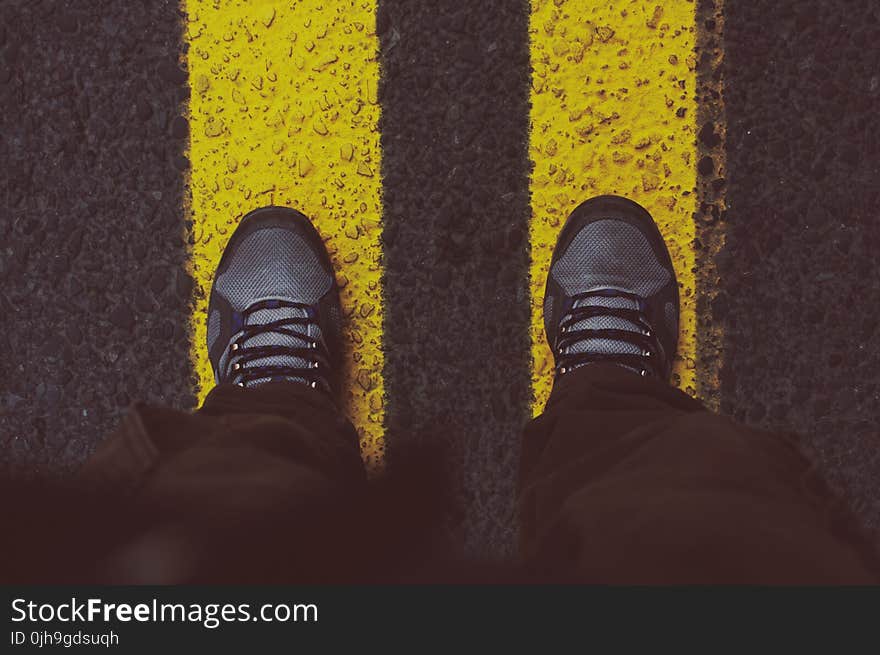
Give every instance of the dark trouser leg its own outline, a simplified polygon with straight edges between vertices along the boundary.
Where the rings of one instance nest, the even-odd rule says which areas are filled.
[[[521,552],[529,564],[543,574],[595,582],[638,583],[680,582],[781,583],[877,583],[875,558],[851,532],[837,528],[842,519],[828,511],[831,498],[821,487],[810,489],[811,464],[787,438],[750,429],[707,411],[686,395],[654,379],[640,377],[616,366],[591,364],[559,379],[544,414],[530,423],[524,437],[520,482]]]
[[[61,493],[34,485],[33,493],[16,493],[16,502],[4,502],[3,513],[19,526],[19,541],[6,545],[29,561],[21,572],[11,571],[14,579],[171,583],[189,581],[261,581],[349,579],[363,577],[361,551],[353,534],[364,531],[359,511],[366,483],[355,431],[329,398],[304,385],[279,381],[248,390],[229,385],[217,387],[209,395],[202,409],[194,413],[140,405],[133,406],[116,432],[99,447],[80,473],[79,484]],[[370,557],[369,543],[362,550]]]
[[[230,385],[216,387],[196,414],[139,405],[126,417],[118,432],[99,449],[83,469],[82,477],[110,493],[130,494],[130,510],[145,516],[132,535],[109,554],[105,568],[114,576],[226,579],[271,578],[282,575],[330,575],[347,567],[331,560],[339,545],[331,542],[342,530],[339,523],[366,482],[355,431],[328,397],[304,385],[280,381],[249,390]]]
[[[97,484],[135,490],[136,497],[167,505],[174,511],[190,512],[193,507],[203,508],[209,499],[216,505],[247,509],[265,505],[267,499],[282,502],[291,509],[309,502],[310,497],[324,497],[339,490],[365,483],[365,475],[359,455],[357,433],[328,397],[303,385],[281,381],[246,390],[229,384],[213,388],[201,409],[194,413],[135,404],[116,433],[99,448],[80,473],[83,478]]]

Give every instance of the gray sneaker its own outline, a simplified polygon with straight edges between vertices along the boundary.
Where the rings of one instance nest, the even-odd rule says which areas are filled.
[[[679,316],[678,287],[671,259],[660,232],[649,213],[634,201],[615,196],[601,196],[587,200],[574,210],[561,232],[553,255],[545,293],[544,316],[546,334],[554,353],[557,377],[583,366],[599,362],[613,363],[643,375],[668,379],[677,348]]]
[[[338,289],[329,257],[320,237],[307,218],[293,209],[271,206],[255,210],[245,216],[228,242],[215,275],[209,303],[207,339],[210,359],[217,384],[230,383],[249,388],[270,381],[284,380],[298,382],[331,393],[336,392],[341,350],[341,313]]]

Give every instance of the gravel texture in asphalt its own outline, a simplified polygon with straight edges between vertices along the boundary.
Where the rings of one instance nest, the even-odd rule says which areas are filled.
[[[178,129],[176,119],[188,93],[187,74],[179,68],[181,16],[176,1],[128,2],[81,0],[67,2],[0,2],[0,162],[0,281],[0,461],[6,472],[18,475],[71,472],[116,423],[121,412],[133,399],[188,408],[192,405],[186,325],[190,288],[185,263],[183,204],[186,131]]]
[[[195,404],[186,330],[192,282],[185,271],[186,121],[180,117],[188,96],[187,73],[180,67],[182,19],[178,2],[44,1],[0,0],[0,343],[0,469],[8,475],[57,475],[74,471],[134,399],[188,409]],[[700,97],[714,99],[723,80],[725,112],[702,112],[700,131],[702,196],[708,186],[727,200],[708,202],[703,218],[726,237],[715,263],[721,283],[705,309],[722,333],[721,411],[757,426],[798,431],[818,452],[821,471],[844,489],[865,526],[880,530],[880,353],[878,349],[880,164],[880,7],[875,0],[819,1],[726,0],[723,30],[701,0],[702,44],[713,43],[712,71],[702,70]],[[506,554],[512,552],[514,486],[519,434],[529,414],[528,198],[528,4],[447,0],[420,4],[381,0],[379,14],[385,229],[387,439],[390,466],[406,446],[444,444],[458,503],[447,520],[450,536],[472,554]]]
[[[382,53],[380,93],[384,183],[385,313],[387,418],[390,466],[403,446],[444,444],[458,509],[449,517],[450,534],[472,555],[510,552],[513,544],[513,500],[519,436],[529,416],[530,383],[528,277],[528,74],[527,2],[492,2],[468,3],[452,0],[423,4],[380,1],[378,28]]]
[[[880,527],[880,363],[878,316],[880,305],[880,129],[880,6],[875,0],[786,2],[727,0],[725,10],[728,210],[723,227],[727,241],[717,263],[724,291],[713,302],[713,315],[723,324],[725,361],[722,373],[722,411],[751,424],[800,432],[819,453],[822,473],[846,490],[862,521],[875,531]]]

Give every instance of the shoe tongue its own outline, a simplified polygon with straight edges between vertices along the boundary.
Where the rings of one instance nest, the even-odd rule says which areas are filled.
[[[577,341],[564,350],[567,354],[592,353],[613,355],[628,354],[640,355],[643,350],[636,344],[616,339],[587,337]],[[610,314],[589,317],[575,323],[568,329],[573,330],[600,330],[615,329],[641,334],[642,328],[634,322]],[[638,310],[639,306],[636,300],[622,296],[590,296],[575,301],[573,308],[588,307],[600,307],[618,309]]]
[[[309,347],[311,343],[305,339],[273,331],[264,331],[240,342],[242,348],[273,346],[293,349]],[[245,326],[264,325],[280,320],[292,318],[308,318],[306,309],[284,306],[275,308],[255,310],[245,319]],[[279,366],[304,369],[309,367],[309,360],[292,354],[279,354],[251,360],[243,365],[242,369],[264,366]],[[295,331],[319,339],[321,330],[313,323],[297,323],[280,328]],[[253,386],[279,379],[305,383],[309,381],[304,378],[289,376],[255,378],[247,384]]]

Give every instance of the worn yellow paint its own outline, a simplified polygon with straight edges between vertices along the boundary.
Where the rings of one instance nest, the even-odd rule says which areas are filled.
[[[694,220],[696,206],[695,71],[695,7],[693,1],[532,0],[530,27],[532,73],[530,155],[535,165],[531,179],[532,217],[530,234],[532,251],[531,278],[534,414],[541,412],[551,389],[553,361],[543,330],[542,307],[546,277],[556,238],[570,211],[583,200],[599,194],[613,193],[635,199],[651,212],[665,237],[677,269],[682,305],[679,356],[674,368],[673,382],[693,394],[695,386],[696,330]]]
[[[187,17],[188,68],[191,87],[190,113],[191,207],[194,235],[191,263],[197,291],[192,326],[192,354],[202,400],[214,383],[205,347],[206,306],[213,274],[227,240],[244,214],[255,208],[271,204],[295,207],[310,217],[326,241],[342,290],[342,301],[347,320],[348,381],[345,396],[348,414],[358,429],[365,461],[374,466],[381,462],[383,450],[382,309],[380,282],[381,187],[377,87],[379,73],[374,0],[184,0]]]

